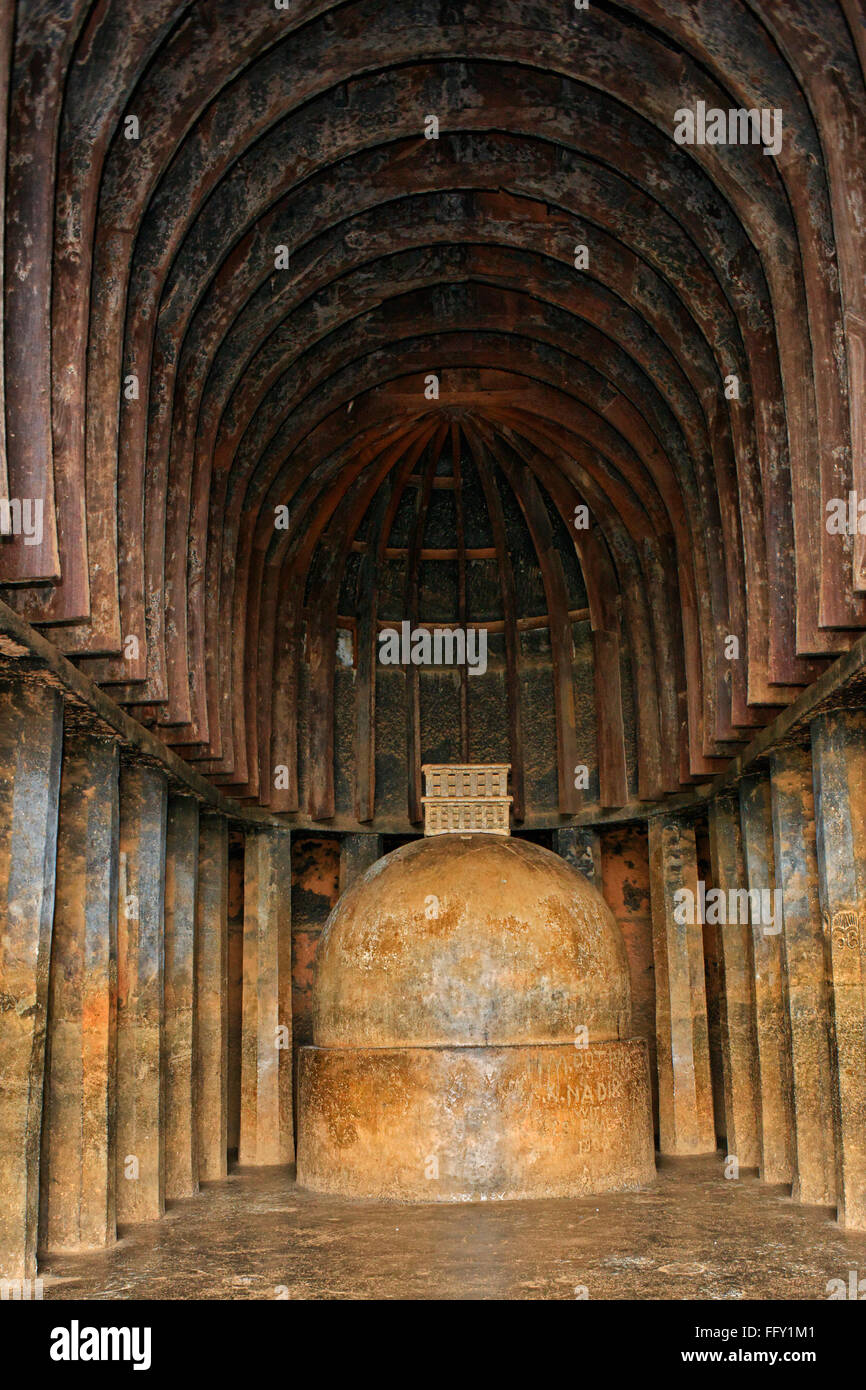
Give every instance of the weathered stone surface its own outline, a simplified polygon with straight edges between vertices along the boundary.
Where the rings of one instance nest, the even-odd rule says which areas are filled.
[[[243,998],[239,1162],[243,1165],[285,1164],[293,1160],[291,997],[291,832],[274,830],[247,834],[245,848],[243,956]]]
[[[760,1084],[757,1043],[752,932],[749,922],[727,921],[719,928],[723,975],[720,1018],[727,1152],[738,1160],[741,1169],[759,1168],[761,1161]],[[741,890],[746,882],[738,798],[730,796],[712,800],[709,807],[710,847],[714,887],[726,895]]]
[[[832,1013],[833,1098],[836,1126],[836,1189],[838,1218],[842,1224],[855,1230],[866,1230],[866,972],[866,817],[863,810],[866,793],[866,713],[858,711],[832,713],[815,720],[812,726],[812,739],[820,895]]]
[[[620,932],[601,895],[559,858],[532,842],[486,834],[453,834],[414,840],[379,861],[341,897],[323,934],[318,951],[313,1020],[314,1040],[318,1046],[483,1045],[574,1041],[577,1029],[585,1029],[590,1043],[630,1036],[630,1001],[627,960]]]
[[[759,1311],[768,1311],[767,1299],[809,1313],[835,1289],[845,1297],[866,1260],[866,1236],[840,1230],[820,1208],[799,1208],[770,1196],[759,1182],[740,1183],[733,1201],[721,1154],[663,1164],[651,1184],[637,1189],[533,1203],[421,1203],[413,1210],[319,1193],[289,1183],[281,1169],[253,1169],[211,1189],[204,1200],[177,1212],[156,1240],[149,1226],[129,1230],[122,1250],[47,1261],[46,1274],[66,1276],[51,1288],[51,1300],[71,1305],[82,1299],[101,1300],[111,1279],[122,1275],[130,1298],[149,1300],[156,1285],[167,1299],[225,1300],[219,1311],[229,1322],[231,1300],[271,1299],[278,1288],[307,1302],[335,1300],[335,1270],[340,1270],[339,1296],[356,1301],[404,1302],[568,1302],[585,1292],[594,1329],[608,1321],[619,1351],[628,1341],[622,1325],[623,1301],[641,1300],[655,1343],[663,1341],[659,1326],[665,1303],[686,1304],[671,1310],[679,1330],[696,1314],[712,1317],[735,1289]],[[841,1327],[832,1332],[843,1377],[852,1347]],[[646,1343],[640,1340],[630,1361],[639,1375]],[[239,1285],[237,1249],[243,1249],[245,1277],[254,1283]],[[597,1304],[612,1299],[607,1315]]]
[[[660,1149],[663,1154],[691,1154],[714,1151],[716,1146],[711,1083],[702,933],[698,904],[698,879],[694,829],[689,823],[671,815],[652,817],[649,821],[650,874],[656,989],[656,1010],[659,1095]],[[676,909],[678,904],[678,892],[691,893],[691,911]]]
[[[830,1008],[820,907],[811,755],[806,748],[786,748],[774,754],[771,761],[772,806],[776,873],[783,901],[785,957],[792,1060],[796,1165],[792,1196],[806,1204],[835,1205],[836,1185],[830,1040]]]
[[[740,787],[740,807],[744,858],[748,889],[761,895],[761,910],[752,905],[750,912],[755,980],[755,1000],[761,1107],[761,1178],[770,1183],[793,1183],[795,1171],[795,1143],[790,1028],[782,914],[776,912],[777,901],[773,896],[777,887],[769,779],[762,777],[745,778]]]
[[[118,748],[115,741],[67,739],[63,757],[58,832],[56,889],[49,1000],[46,1087],[43,1118],[40,1247],[54,1251],[102,1248],[116,1240],[115,1084],[117,1025]]]
[[[164,891],[167,787],[164,774],[155,769],[139,766],[123,766],[120,781],[120,841],[118,936],[117,1090],[117,1224],[158,1219],[165,1211],[164,938]]]
[[[243,831],[237,829],[229,831],[228,902],[228,1110],[228,1149],[236,1158],[239,1146],[241,1103],[244,925],[244,855],[245,837]]]
[[[55,885],[55,859],[62,731],[62,697],[54,690],[20,681],[4,682],[0,691],[0,983],[0,1277],[19,1279],[35,1275],[39,1194],[40,1141],[45,1055],[45,1029]]]
[[[721,1038],[723,1003],[723,962],[720,936],[723,929],[718,923],[706,919],[711,915],[705,910],[702,915],[702,940],[704,956],[709,1048],[715,1131],[717,1144],[724,1144],[727,1131],[724,1092],[724,1067]],[[712,860],[710,845],[708,817],[700,816],[695,822],[696,853],[699,878],[705,885],[705,892],[713,883]]]
[[[340,889],[341,893],[383,855],[382,836],[374,834],[351,834],[342,836],[340,843]]]
[[[412,1200],[488,1200],[606,1190],[645,1181],[652,1173],[652,1109],[645,1042],[628,1038],[630,1015],[628,963],[618,927],[599,893],[559,858],[531,842],[485,834],[450,834],[412,841],[375,864],[338,901],[320,943],[314,1004],[314,1043],[300,1050],[298,1181],[322,1190]]]
[[[488,1201],[562,1196],[632,1188],[654,1177],[649,1075],[644,1041],[607,1041],[582,1049],[566,1044],[477,1047],[305,1047],[300,1050],[298,1182],[317,1191],[409,1201]]]
[[[199,803],[189,797],[169,796],[166,826],[164,980],[165,1151],[165,1195],[169,1200],[190,1196],[198,1190],[195,1053],[195,1034],[197,1014],[195,960],[198,862],[199,856]]]
[[[653,1099],[654,1131],[658,1135],[658,1071],[656,1051],[656,1015],[655,980],[647,832],[644,824],[606,828],[600,835],[601,891],[621,930],[629,964],[632,1008],[632,1036],[644,1039],[647,1043]]]
[[[199,818],[198,882],[195,925],[195,1122],[199,1180],[210,1181],[225,1177],[227,1172],[228,1124],[228,826],[224,817],[206,813]]]
[[[602,872],[601,841],[598,831],[593,827],[581,827],[558,828],[554,833],[554,850],[601,892],[602,886]]]
[[[313,990],[317,952],[322,932],[339,897],[340,855],[336,840],[299,834],[292,837],[292,951],[293,973],[293,1048],[312,1042]]]
[[[179,0],[5,0],[0,18],[0,665],[64,690],[72,728],[119,733],[130,759],[167,769],[173,784],[246,826],[283,813],[301,830],[398,835],[419,824],[418,765],[423,756],[511,760],[517,825],[555,833],[564,814],[640,824],[673,792],[695,815],[716,772],[743,785],[743,845],[718,848],[719,881],[785,895],[785,935],[706,923],[701,964],[697,932],[678,933],[665,903],[673,840],[653,877],[664,1131],[675,1152],[696,1142],[712,1095],[717,1133],[805,1199],[829,1193],[826,1096],[835,1097],[836,1196],[848,1224],[863,1220],[862,797],[849,774],[860,758],[825,712],[865,704],[866,536],[856,523],[856,499],[866,496],[866,226],[860,193],[865,125],[863,0],[563,5],[305,0],[298,6]],[[13,927],[0,933],[0,1147],[13,1224],[24,1205],[24,1266],[31,1262],[49,890],[51,798],[26,786],[44,734],[16,711],[0,741],[0,794],[12,802],[0,843]],[[146,1144],[159,1134],[158,933],[123,890],[119,1122]],[[193,1183],[190,911],[169,944],[168,1191]],[[379,668],[377,628],[408,615],[490,631],[488,671]],[[244,1093],[275,1113],[258,1033],[265,1019],[289,1021],[279,944],[253,900],[247,956]],[[239,933],[229,934],[229,1119],[222,1139],[221,1016],[200,1060],[217,1151],[241,1139],[241,970]],[[779,150],[672,139],[677,107],[697,102],[785,114]],[[775,845],[770,850],[766,765],[820,714],[820,896],[827,922],[823,1003],[805,769],[774,763]],[[294,940],[296,1042],[306,1037],[316,933],[306,923]],[[618,910],[644,1015],[651,996],[647,933]],[[389,960],[358,950],[355,979],[387,975]],[[456,971],[430,994],[452,1004],[466,982]],[[546,985],[518,978],[511,996],[533,1001]],[[428,142],[423,112],[438,112],[442,130]],[[249,865],[250,900],[258,898],[259,864]],[[38,535],[19,524],[38,505]]]

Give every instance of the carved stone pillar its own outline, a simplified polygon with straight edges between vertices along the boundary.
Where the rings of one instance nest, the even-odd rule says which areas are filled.
[[[165,1178],[164,955],[164,892],[167,784],[163,772],[149,767],[122,767],[120,787],[120,844],[118,938],[117,1144],[117,1223],[131,1223],[157,1219],[164,1214]]]
[[[291,1163],[294,1156],[292,1104],[291,887],[291,834],[287,831],[265,829],[253,831],[246,836],[244,887],[243,991],[240,1146],[239,1164],[272,1165]]]
[[[383,844],[382,837],[374,834],[359,833],[343,835],[340,842],[340,893],[344,892],[348,886],[383,855]]]
[[[165,883],[165,1017],[164,1028],[165,1086],[165,1195],[171,1200],[193,1195],[198,1189],[197,1129],[195,1113],[195,936],[199,843],[199,809],[194,797],[173,795],[168,798]]]
[[[772,807],[777,880],[783,896],[784,938],[793,1074],[796,1167],[793,1198],[806,1204],[835,1205],[836,1194],[829,1022],[830,1002],[826,976],[819,893],[811,756],[807,749],[791,748],[777,751],[771,759]]]
[[[203,812],[199,827],[199,872],[196,911],[196,992],[197,1014],[196,1037],[196,1110],[199,1177],[203,1182],[227,1176],[228,986],[228,827],[224,816]]]
[[[674,815],[660,815],[649,819],[650,878],[656,987],[656,1006],[659,1088],[660,1152],[671,1155],[715,1152],[716,1146],[710,1063],[702,931],[699,908],[696,847],[693,826]]]
[[[118,747],[114,741],[90,739],[67,741],[63,756],[58,834],[56,895],[50,983],[45,1104],[43,1118],[40,1247],[53,1251],[103,1248],[116,1240],[115,1169],[115,1093],[117,977]]]
[[[56,691],[24,680],[4,682],[0,690],[0,1277],[19,1279],[35,1276],[39,1193],[40,1140],[45,1052],[45,1029],[55,885],[55,858],[62,736],[62,698]]]
[[[727,1149],[743,1168],[759,1168],[761,1162],[760,1083],[756,1027],[754,973],[751,927],[748,922],[729,921],[727,911],[719,929],[724,982],[720,1014]],[[744,888],[746,881],[738,797],[722,797],[709,804],[710,843],[714,886],[724,894],[726,904],[730,894]]]
[[[832,1008],[831,1027],[832,1084],[836,1132],[836,1179],[838,1220],[851,1229],[866,1230],[866,969],[866,814],[866,713],[859,711],[838,711],[816,719],[811,727],[820,891]]]
[[[794,1183],[795,1149],[790,1033],[782,913],[776,910],[776,877],[769,779],[751,776],[740,784],[740,806],[747,885],[752,894],[760,894],[761,911],[755,911],[756,898],[751,899],[752,941],[755,972],[756,1025],[760,1076],[762,1157],[761,1178],[770,1183]]]
[[[563,827],[554,831],[554,848],[557,853],[582,874],[601,892],[602,888],[602,872],[600,838],[598,831],[591,827]]]

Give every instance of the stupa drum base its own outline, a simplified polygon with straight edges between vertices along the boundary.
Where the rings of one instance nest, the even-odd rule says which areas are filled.
[[[645,1042],[636,1039],[600,1043],[583,1048],[568,1044],[533,1044],[492,1047],[302,1047],[299,1074],[301,1128],[298,1151],[298,1182],[317,1191],[361,1197],[410,1201],[508,1200],[568,1196],[633,1188],[653,1179],[654,1167],[649,1074]]]

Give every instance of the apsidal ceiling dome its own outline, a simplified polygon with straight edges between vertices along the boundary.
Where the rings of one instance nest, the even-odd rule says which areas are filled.
[[[617,924],[600,894],[562,859],[532,842],[492,835],[451,834],[416,840],[381,859],[342,896],[329,920],[320,943],[314,1005],[314,1041],[318,1047],[475,1046],[574,1042],[583,1027],[591,1043],[630,1036],[630,988],[625,950]]]

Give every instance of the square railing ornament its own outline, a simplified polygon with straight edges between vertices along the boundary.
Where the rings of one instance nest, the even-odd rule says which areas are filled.
[[[506,792],[510,764],[423,764],[422,769],[425,779],[425,794],[422,798],[425,821],[425,836],[452,833],[481,833],[510,835],[510,806],[513,798]]]

